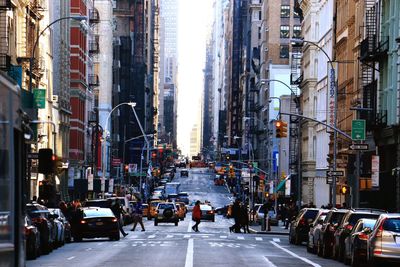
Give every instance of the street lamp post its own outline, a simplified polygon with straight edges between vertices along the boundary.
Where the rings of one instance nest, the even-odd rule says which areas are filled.
[[[331,89],[334,96],[333,128],[337,128],[337,93],[336,74],[336,70],[334,66],[331,58],[325,50],[320,46],[316,43],[311,41],[300,39],[291,39],[292,44],[301,46],[303,43],[307,43],[316,47],[322,51],[327,58],[330,65],[331,69],[329,73],[331,81]],[[333,171],[336,171],[337,165],[337,131],[334,131],[333,142]],[[337,183],[336,176],[332,176],[332,190],[331,188],[332,195],[332,204],[335,208],[336,204],[336,185]]]

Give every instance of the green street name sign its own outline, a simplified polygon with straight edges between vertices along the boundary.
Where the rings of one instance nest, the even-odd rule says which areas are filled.
[[[46,100],[46,89],[35,89],[33,90],[34,100],[34,107],[39,109],[43,109],[45,108]]]
[[[365,140],[366,132],[366,121],[364,120],[352,120],[352,125],[351,136],[353,140]]]

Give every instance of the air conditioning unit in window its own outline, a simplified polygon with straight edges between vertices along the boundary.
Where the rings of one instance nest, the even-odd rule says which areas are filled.
[[[58,103],[59,100],[58,95],[53,95],[52,98],[52,102],[54,103]]]

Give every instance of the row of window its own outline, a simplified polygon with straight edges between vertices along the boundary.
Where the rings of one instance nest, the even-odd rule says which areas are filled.
[[[281,5],[281,18],[289,18],[290,16],[290,6],[288,5]],[[295,18],[299,18],[298,14],[295,12],[292,13],[294,14],[293,17]]]
[[[280,38],[290,38],[290,26],[286,25],[282,25],[281,27],[280,25]],[[293,27],[293,38],[300,38],[301,36],[301,27],[300,25],[296,25],[294,26]]]

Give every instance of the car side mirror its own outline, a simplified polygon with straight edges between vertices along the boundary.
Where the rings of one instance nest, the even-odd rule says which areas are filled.
[[[372,231],[373,230],[369,227],[367,227],[363,229],[362,232],[366,234],[370,234]]]
[[[317,222],[317,224],[321,224],[322,225],[324,220],[323,219],[319,219]]]

